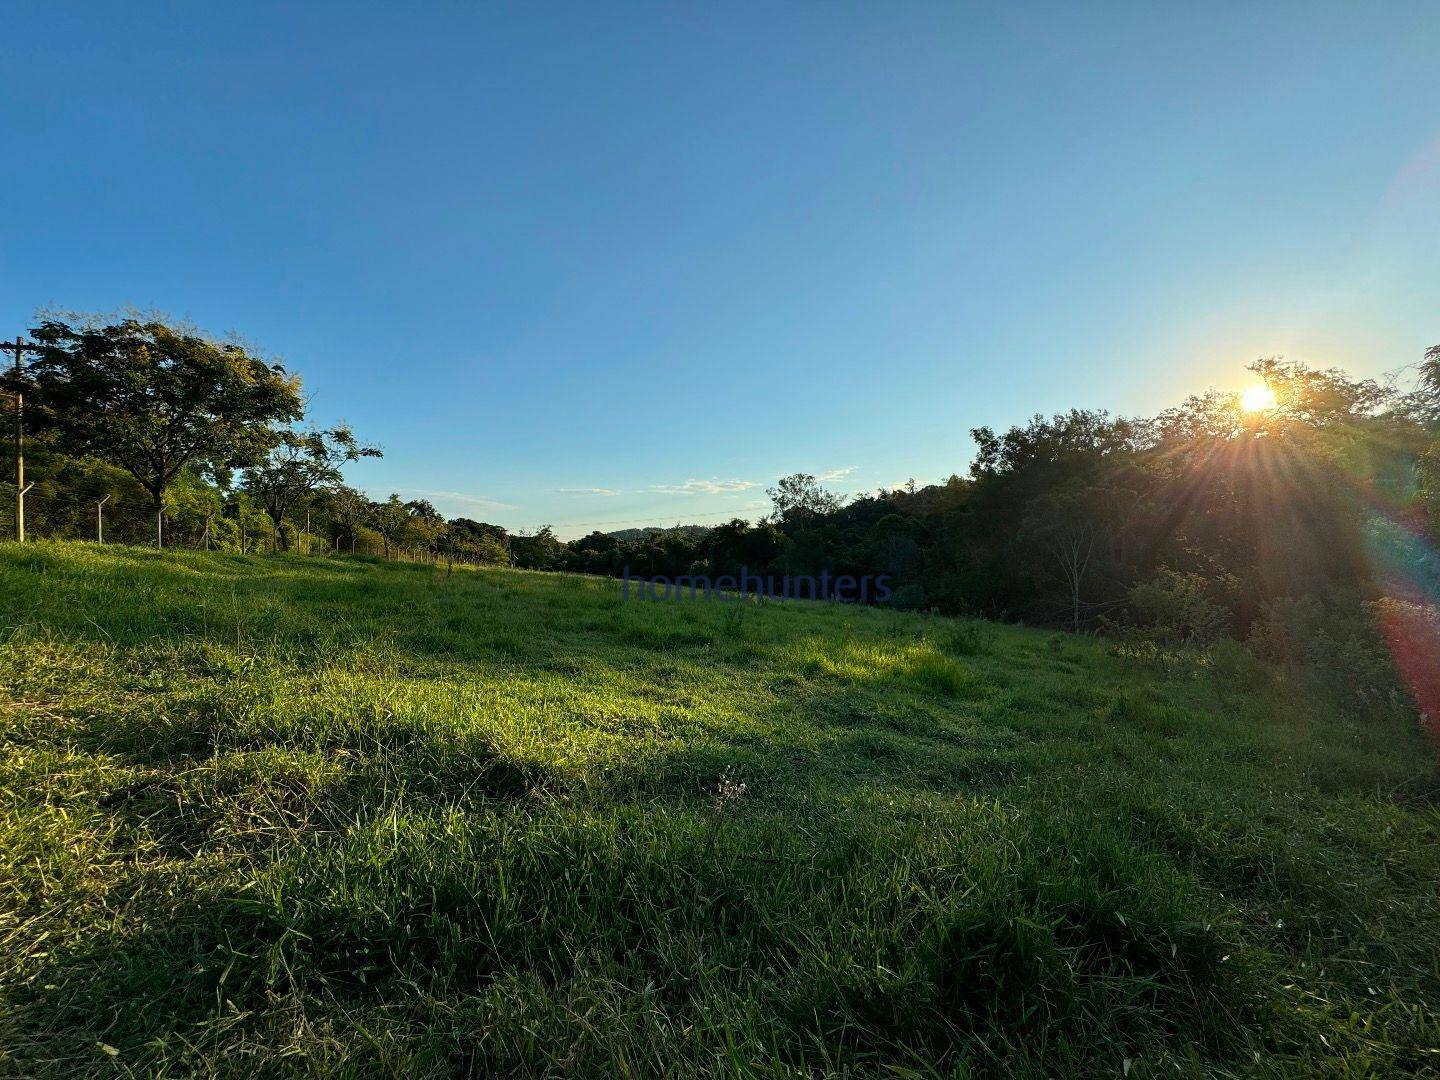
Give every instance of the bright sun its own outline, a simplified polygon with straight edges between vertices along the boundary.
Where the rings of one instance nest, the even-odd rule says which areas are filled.
[[[1277,403],[1275,395],[1269,387],[1262,384],[1245,390],[1241,395],[1240,404],[1243,411],[1248,412],[1260,412],[1273,409]]]

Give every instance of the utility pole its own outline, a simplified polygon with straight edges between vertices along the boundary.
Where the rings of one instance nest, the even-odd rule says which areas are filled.
[[[15,406],[15,447],[17,502],[16,527],[18,541],[23,543],[25,539],[24,507],[23,498],[27,488],[24,479],[23,439],[24,435],[23,412],[23,395],[17,387]],[[37,347],[18,336],[13,343],[0,343],[0,351],[14,352],[14,370],[18,380],[22,367],[22,357],[25,350],[38,351]]]
[[[103,505],[112,497],[108,494],[97,503],[97,542],[103,545],[104,541],[103,536]]]

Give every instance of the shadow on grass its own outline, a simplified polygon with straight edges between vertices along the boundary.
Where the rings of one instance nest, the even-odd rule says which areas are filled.
[[[558,990],[597,968],[678,1018],[694,1019],[742,992],[769,1018],[767,1044],[783,1059],[799,1062],[820,1045],[850,1065],[915,1057],[942,1065],[1028,1042],[1037,1062],[1108,1061],[1127,1041],[1232,1054],[1259,1028],[1246,966],[1234,950],[1224,913],[1163,861],[1126,850],[1094,823],[966,806],[927,822],[821,815],[800,831],[776,816],[746,811],[717,825],[704,814],[640,804],[497,814],[413,813],[366,822],[341,835],[308,839],[254,877],[197,880],[176,896],[174,880],[148,880],[135,895],[128,928],[55,952],[27,988],[11,998],[7,1042],[54,1061],[95,1059],[95,1043],[104,1041],[137,1068],[175,1039],[214,1052],[279,1001],[303,999],[338,1016],[375,1002],[402,1012],[428,999],[473,996],[502,979],[524,974]]]

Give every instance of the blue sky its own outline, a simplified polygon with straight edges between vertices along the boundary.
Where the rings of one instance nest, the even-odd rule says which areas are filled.
[[[256,342],[303,373],[318,421],[348,420],[387,453],[351,475],[376,497],[393,491],[514,528],[553,522],[561,533],[754,515],[776,476],[809,470],[848,492],[963,471],[973,450],[967,431],[1073,406],[1151,413],[1207,386],[1241,387],[1246,361],[1273,353],[1371,375],[1412,364],[1440,334],[1440,13],[1433,5],[937,5],[21,4],[8,3],[0,90],[0,337],[26,328],[36,308],[158,307]]]

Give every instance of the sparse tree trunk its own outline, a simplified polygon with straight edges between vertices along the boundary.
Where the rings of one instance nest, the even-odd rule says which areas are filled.
[[[275,542],[281,550],[288,550],[289,545],[283,529],[284,517],[286,506],[279,503],[265,506],[267,514],[271,519],[275,529],[277,539]]]
[[[1069,594],[1073,631],[1079,634],[1082,624],[1082,597],[1083,585],[1093,553],[1094,536],[1088,531],[1075,531],[1056,540],[1053,550],[1060,568],[1060,573]]]
[[[163,486],[157,486],[147,485],[152,501],[152,511],[155,515],[157,548],[163,548],[164,544],[163,535],[163,521],[164,509]]]

